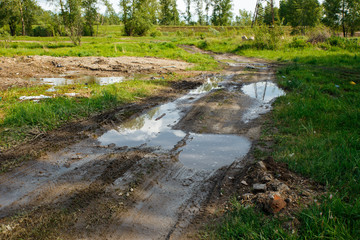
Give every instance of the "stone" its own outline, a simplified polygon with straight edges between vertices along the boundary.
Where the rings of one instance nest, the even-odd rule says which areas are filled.
[[[263,182],[269,182],[273,179],[271,175],[270,174],[266,174],[262,176],[261,179]]]
[[[253,190],[257,192],[265,192],[266,190],[266,184],[262,184],[256,183],[258,184],[253,184]]]
[[[252,35],[249,39],[250,41],[254,41],[255,39],[254,35],[253,37]]]
[[[268,170],[267,169],[266,166],[263,161],[259,161],[258,163],[257,161],[257,166],[264,171]]]
[[[285,208],[287,204],[281,196],[277,194],[273,195],[272,199],[270,199],[268,203],[267,210],[272,213],[276,213],[280,212],[283,208]]]
[[[242,40],[248,40],[248,38],[244,35],[243,37],[242,35]]]
[[[116,147],[116,144],[114,143],[112,143],[108,145],[108,148],[112,148]]]
[[[247,200],[248,200],[253,196],[255,195],[251,193],[247,193],[242,195],[242,199]]]
[[[246,185],[244,186],[248,186],[248,183],[247,182],[243,180],[242,182],[241,180],[241,184]]]

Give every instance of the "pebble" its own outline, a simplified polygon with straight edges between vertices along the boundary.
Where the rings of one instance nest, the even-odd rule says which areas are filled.
[[[258,184],[253,184],[253,190],[256,191],[261,191],[265,192],[266,190],[266,184],[262,184],[256,183]]]
[[[259,161],[257,164],[258,167],[264,171],[268,170],[267,169],[263,161]]]
[[[242,182],[241,180],[241,184],[246,185],[244,186],[248,186],[248,183],[247,182],[243,180]]]

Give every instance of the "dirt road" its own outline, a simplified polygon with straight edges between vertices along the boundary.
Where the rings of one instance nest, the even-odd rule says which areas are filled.
[[[1,238],[8,239],[21,237],[75,239],[173,239],[186,238],[187,227],[201,211],[204,205],[212,195],[217,184],[224,179],[228,172],[242,167],[254,141],[260,136],[263,115],[270,111],[272,102],[278,97],[285,94],[274,82],[274,72],[270,64],[264,61],[231,55],[217,55],[213,54],[214,58],[228,66],[221,74],[202,75],[204,84],[192,90],[183,96],[174,100],[137,114],[121,124],[114,124],[96,129],[89,129],[83,132],[89,137],[81,141],[27,163],[13,171],[0,176],[0,210]],[[194,47],[185,47],[189,52],[200,52]]]

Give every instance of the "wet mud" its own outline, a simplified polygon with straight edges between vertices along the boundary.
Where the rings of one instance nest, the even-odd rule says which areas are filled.
[[[216,60],[224,62],[227,67],[221,74],[202,75],[204,84],[198,87],[198,81],[192,85],[184,82],[173,83],[175,89],[192,89],[185,94],[173,100],[145,110],[124,121],[110,121],[102,128],[94,127],[81,131],[85,139],[54,151],[50,151],[36,160],[28,162],[22,166],[0,176],[0,221],[2,238],[13,238],[30,237],[20,229],[28,228],[31,224],[45,226],[52,220],[45,217],[46,213],[52,213],[51,217],[60,223],[49,230],[51,238],[78,239],[176,239],[183,238],[189,232],[189,224],[196,220],[218,187],[228,173],[244,166],[254,141],[260,137],[263,115],[270,111],[272,102],[286,93],[276,86],[273,67],[268,62],[231,55],[213,55]],[[11,217],[25,212],[28,219],[34,219],[44,215],[42,222],[37,220],[30,224],[23,220],[14,221]],[[187,50],[194,52],[203,52],[193,47],[185,46]]]

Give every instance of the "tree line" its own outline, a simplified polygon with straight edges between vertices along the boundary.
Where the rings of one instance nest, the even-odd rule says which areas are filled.
[[[315,26],[321,23],[335,30],[341,30],[344,36],[353,35],[360,25],[360,0],[325,0],[322,5],[316,0],[280,0],[280,7],[273,7],[270,0],[262,1],[266,3],[258,6],[256,14],[245,10],[240,10],[237,16],[233,19],[232,0],[183,0],[186,6],[185,12],[179,12],[176,0],[119,0],[120,13],[116,13],[111,3],[107,0],[46,0],[58,10],[53,12],[43,10],[36,0],[0,0],[0,28],[6,28],[11,35],[30,35],[43,36],[68,35],[74,43],[80,44],[80,37],[84,35],[93,36],[95,32],[95,26],[101,24],[110,24],[117,25],[123,22],[125,34],[131,36],[144,35],[155,25],[181,25],[250,26],[254,24],[277,25],[289,25],[295,28],[302,29]],[[99,14],[99,5],[105,6],[105,13]]]

